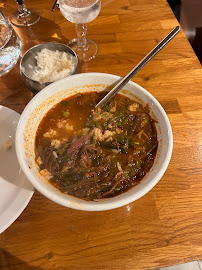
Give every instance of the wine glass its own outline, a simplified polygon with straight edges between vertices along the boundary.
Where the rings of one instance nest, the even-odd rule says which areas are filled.
[[[92,40],[86,38],[87,27],[86,23],[93,21],[98,15],[100,11],[101,7],[101,0],[58,0],[59,6],[61,12],[66,19],[75,24],[75,26],[77,37],[69,42],[68,45],[76,52],[80,62],[85,62],[95,58],[98,52],[98,45]]]
[[[30,9],[28,10],[24,2],[24,0],[16,0],[16,1],[18,5],[18,10],[17,10],[11,15],[10,20],[15,26],[26,27],[26,26],[30,26],[34,24],[39,21],[40,17],[40,15],[38,11],[34,9]]]
[[[2,76],[11,70],[17,62],[19,58],[21,50],[22,44],[21,46],[21,41],[19,37],[6,18],[0,8],[0,77]]]

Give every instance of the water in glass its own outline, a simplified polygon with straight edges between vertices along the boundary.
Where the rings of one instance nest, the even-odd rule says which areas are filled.
[[[94,1],[96,0],[60,0],[59,5],[60,3],[60,9],[64,17],[68,20],[73,23],[79,24],[83,24],[88,23],[94,20],[98,15],[100,11],[101,6],[101,2],[100,0]]]

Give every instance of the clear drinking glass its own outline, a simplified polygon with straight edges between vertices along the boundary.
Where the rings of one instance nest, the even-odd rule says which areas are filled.
[[[40,15],[38,11],[34,9],[30,9],[28,10],[24,2],[24,0],[16,0],[16,1],[18,5],[18,10],[17,10],[11,15],[10,20],[15,26],[26,27],[26,26],[30,26],[34,24],[39,21],[40,17]]]
[[[22,45],[19,37],[12,27],[3,13],[0,8],[0,77],[2,76],[11,70],[17,62],[19,58],[21,50]]]
[[[94,58],[97,54],[99,49],[97,44],[93,41],[89,39],[86,39],[87,26],[86,23],[93,21],[98,15],[100,11],[101,7],[101,0],[58,0],[60,10],[64,17],[69,21],[76,24],[75,26],[77,37],[69,42],[68,45],[76,52],[80,62],[85,62],[90,60]]]

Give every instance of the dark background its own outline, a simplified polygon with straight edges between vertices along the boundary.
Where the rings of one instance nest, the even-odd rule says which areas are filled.
[[[200,62],[202,63],[202,0],[167,0],[176,17],[180,23],[187,37],[197,56]]]

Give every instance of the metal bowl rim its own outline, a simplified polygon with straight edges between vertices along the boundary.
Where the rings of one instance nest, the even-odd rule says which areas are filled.
[[[47,86],[49,84],[54,82],[55,81],[51,82],[44,82],[42,83],[38,81],[32,79],[27,75],[26,74],[22,69],[23,65],[22,67],[22,62],[25,56],[28,53],[33,49],[37,47],[40,47],[41,45],[48,44],[60,45],[65,46],[65,47],[70,49],[71,52],[72,50],[73,55],[76,59],[76,64],[74,69],[71,74],[67,75],[69,76],[73,74],[76,70],[78,66],[78,57],[74,50],[67,45],[63,44],[64,43],[52,42],[44,42],[46,43],[41,43],[34,46],[27,50],[23,55],[20,61],[20,73],[24,74],[22,75],[24,76],[33,82],[39,84],[39,85],[43,85]]]

